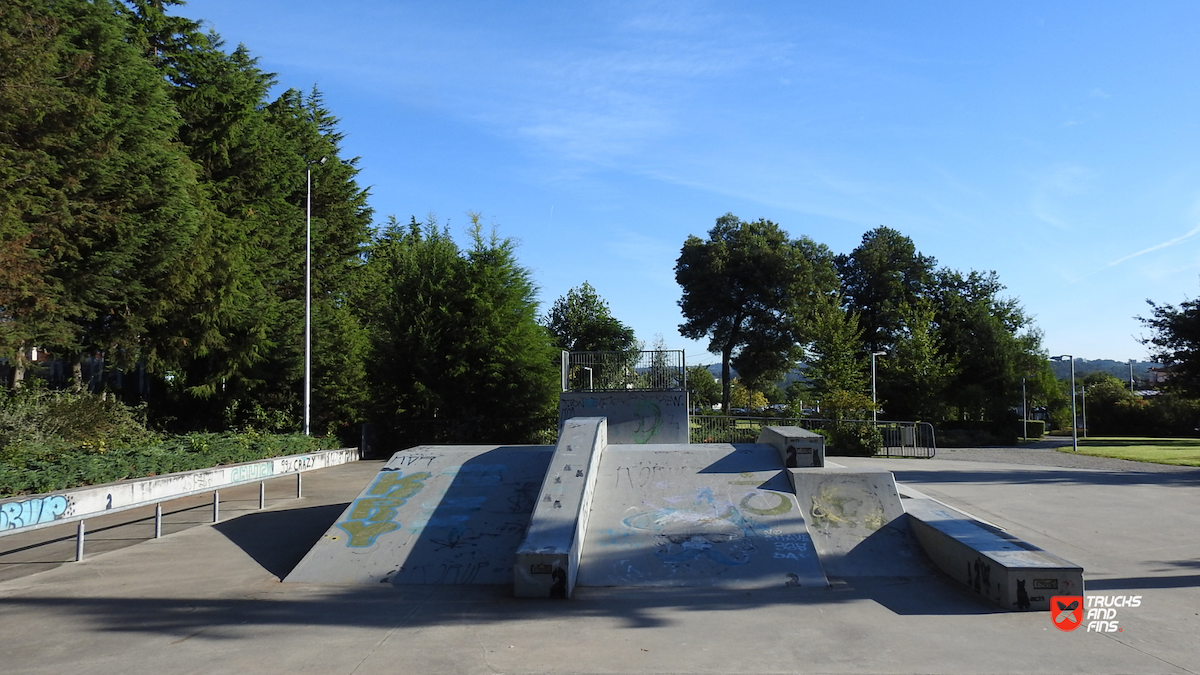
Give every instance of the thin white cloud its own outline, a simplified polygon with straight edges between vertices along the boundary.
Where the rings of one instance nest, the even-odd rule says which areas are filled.
[[[1075,279],[1069,283],[1075,283],[1100,272],[1149,253],[1178,245],[1194,238],[1200,234],[1200,225],[1198,225],[1185,234],[1120,258]]]

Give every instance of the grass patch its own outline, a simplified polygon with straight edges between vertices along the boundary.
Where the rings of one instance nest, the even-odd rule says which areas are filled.
[[[1079,453],[1089,455],[1153,463],[1184,466],[1200,466],[1200,439],[1184,438],[1118,437],[1093,437],[1079,440]],[[1058,450],[1067,453],[1073,452],[1068,445]]]

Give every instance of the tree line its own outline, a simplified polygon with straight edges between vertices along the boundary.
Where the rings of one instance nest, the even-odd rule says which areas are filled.
[[[705,239],[691,235],[683,246],[674,272],[683,292],[680,304],[685,320],[680,332],[691,339],[708,339],[709,351],[722,356],[722,407],[729,409],[732,390],[731,367],[737,370],[740,384],[751,390],[769,389],[803,359],[810,384],[796,383],[788,391],[790,399],[819,400],[834,414],[871,414],[870,363],[874,354],[876,366],[876,397],[888,418],[946,423],[1006,423],[1014,419],[1024,383],[1026,396],[1036,405],[1064,406],[1064,398],[1041,346],[1041,335],[1016,299],[1002,296],[1004,288],[995,272],[961,271],[938,266],[935,258],[919,253],[911,239],[888,227],[879,227],[864,234],[860,244],[848,254],[835,255],[829,248],[806,237],[793,238],[770,220],[746,221],[730,214],[720,217]]]
[[[310,174],[312,200],[313,430],[353,437],[360,422],[375,421],[395,429],[413,421],[518,436],[555,413],[559,349],[630,352],[642,346],[587,282],[561,297],[541,317],[532,273],[518,262],[514,243],[469,213],[465,247],[435,218],[374,226],[368,191],[357,184],[359,158],[344,156],[339,122],[316,89],[272,94],[276,81],[242,45],[231,49],[197,21],[170,13],[178,0],[11,0],[0,7],[0,352],[13,387],[24,385],[32,347],[70,365],[69,386],[84,389],[83,365],[97,353],[113,371],[145,370],[150,390],[109,387],[111,393],[144,403],[158,428],[183,431],[252,426],[281,431],[297,429],[303,395],[306,208]],[[950,423],[1001,423],[1012,417],[1024,383],[1030,405],[1065,410],[1068,398],[1049,370],[1038,330],[993,273],[942,268],[901,233],[885,227],[869,231],[855,250],[840,256],[807,237],[793,238],[767,219],[749,222],[727,213],[707,235],[686,239],[676,265],[685,338],[706,339],[726,371],[736,367],[748,401],[803,359],[812,386],[794,385],[789,396],[861,412],[870,409],[869,361],[876,354],[878,398],[888,417]],[[1155,306],[1151,327],[1190,336],[1196,306]],[[732,380],[726,375],[721,397],[729,409]],[[1178,385],[1197,379],[1181,366]],[[1190,342],[1170,353],[1189,355]]]
[[[306,209],[310,173],[312,218],[313,430],[349,434],[364,420],[539,416],[552,411],[556,379],[554,338],[537,322],[536,291],[528,271],[517,263],[513,243],[470,216],[470,245],[461,249],[437,219],[373,228],[368,191],[357,184],[358,158],[344,156],[339,123],[317,89],[270,94],[276,83],[243,45],[231,49],[197,21],[170,13],[177,0],[13,0],[0,7],[0,358],[7,362],[12,387],[24,386],[33,347],[69,365],[71,387],[84,389],[83,364],[99,353],[110,370],[148,372],[149,391],[110,391],[144,401],[155,424],[177,431],[256,425],[271,430],[295,430],[303,397]]]

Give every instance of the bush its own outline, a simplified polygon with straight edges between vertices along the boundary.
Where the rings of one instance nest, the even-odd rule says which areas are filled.
[[[234,434],[196,433],[165,438],[147,428],[144,406],[131,407],[113,399],[84,393],[50,391],[33,382],[28,387],[13,393],[0,393],[0,497],[34,493],[205,468],[336,447],[334,439],[318,439],[297,434],[277,435],[250,429]]]
[[[1042,420],[1025,420],[1023,424],[1019,419],[1017,430],[1018,434],[1026,434],[1031,438],[1041,439],[1045,434],[1046,421]]]
[[[882,450],[883,444],[882,434],[875,425],[868,422],[836,422],[829,429],[820,431],[828,443],[827,454],[846,456],[872,456]]]
[[[123,444],[102,449],[87,448],[59,439],[36,443],[21,442],[5,446],[0,453],[0,498],[22,494],[43,493],[76,487],[192,470],[333,448],[337,445],[334,439],[324,439],[296,434],[287,435],[195,433],[142,444]]]

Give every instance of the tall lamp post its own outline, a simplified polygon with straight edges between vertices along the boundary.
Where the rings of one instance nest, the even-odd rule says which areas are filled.
[[[1075,392],[1076,388],[1075,383],[1075,373],[1073,355],[1061,355],[1063,356],[1051,357],[1051,360],[1060,361],[1070,361],[1071,367],[1071,416],[1073,447],[1073,451],[1078,452],[1078,422],[1076,412]]]
[[[304,360],[303,433],[310,436],[311,371],[311,222],[312,209],[311,204],[311,176],[313,164],[320,166],[325,164],[328,158],[323,156],[316,160],[306,162],[306,250],[305,273],[305,313]]]
[[[871,371],[873,414],[873,422],[877,422],[877,412],[876,381],[876,357],[886,355],[886,351],[871,352]]]

